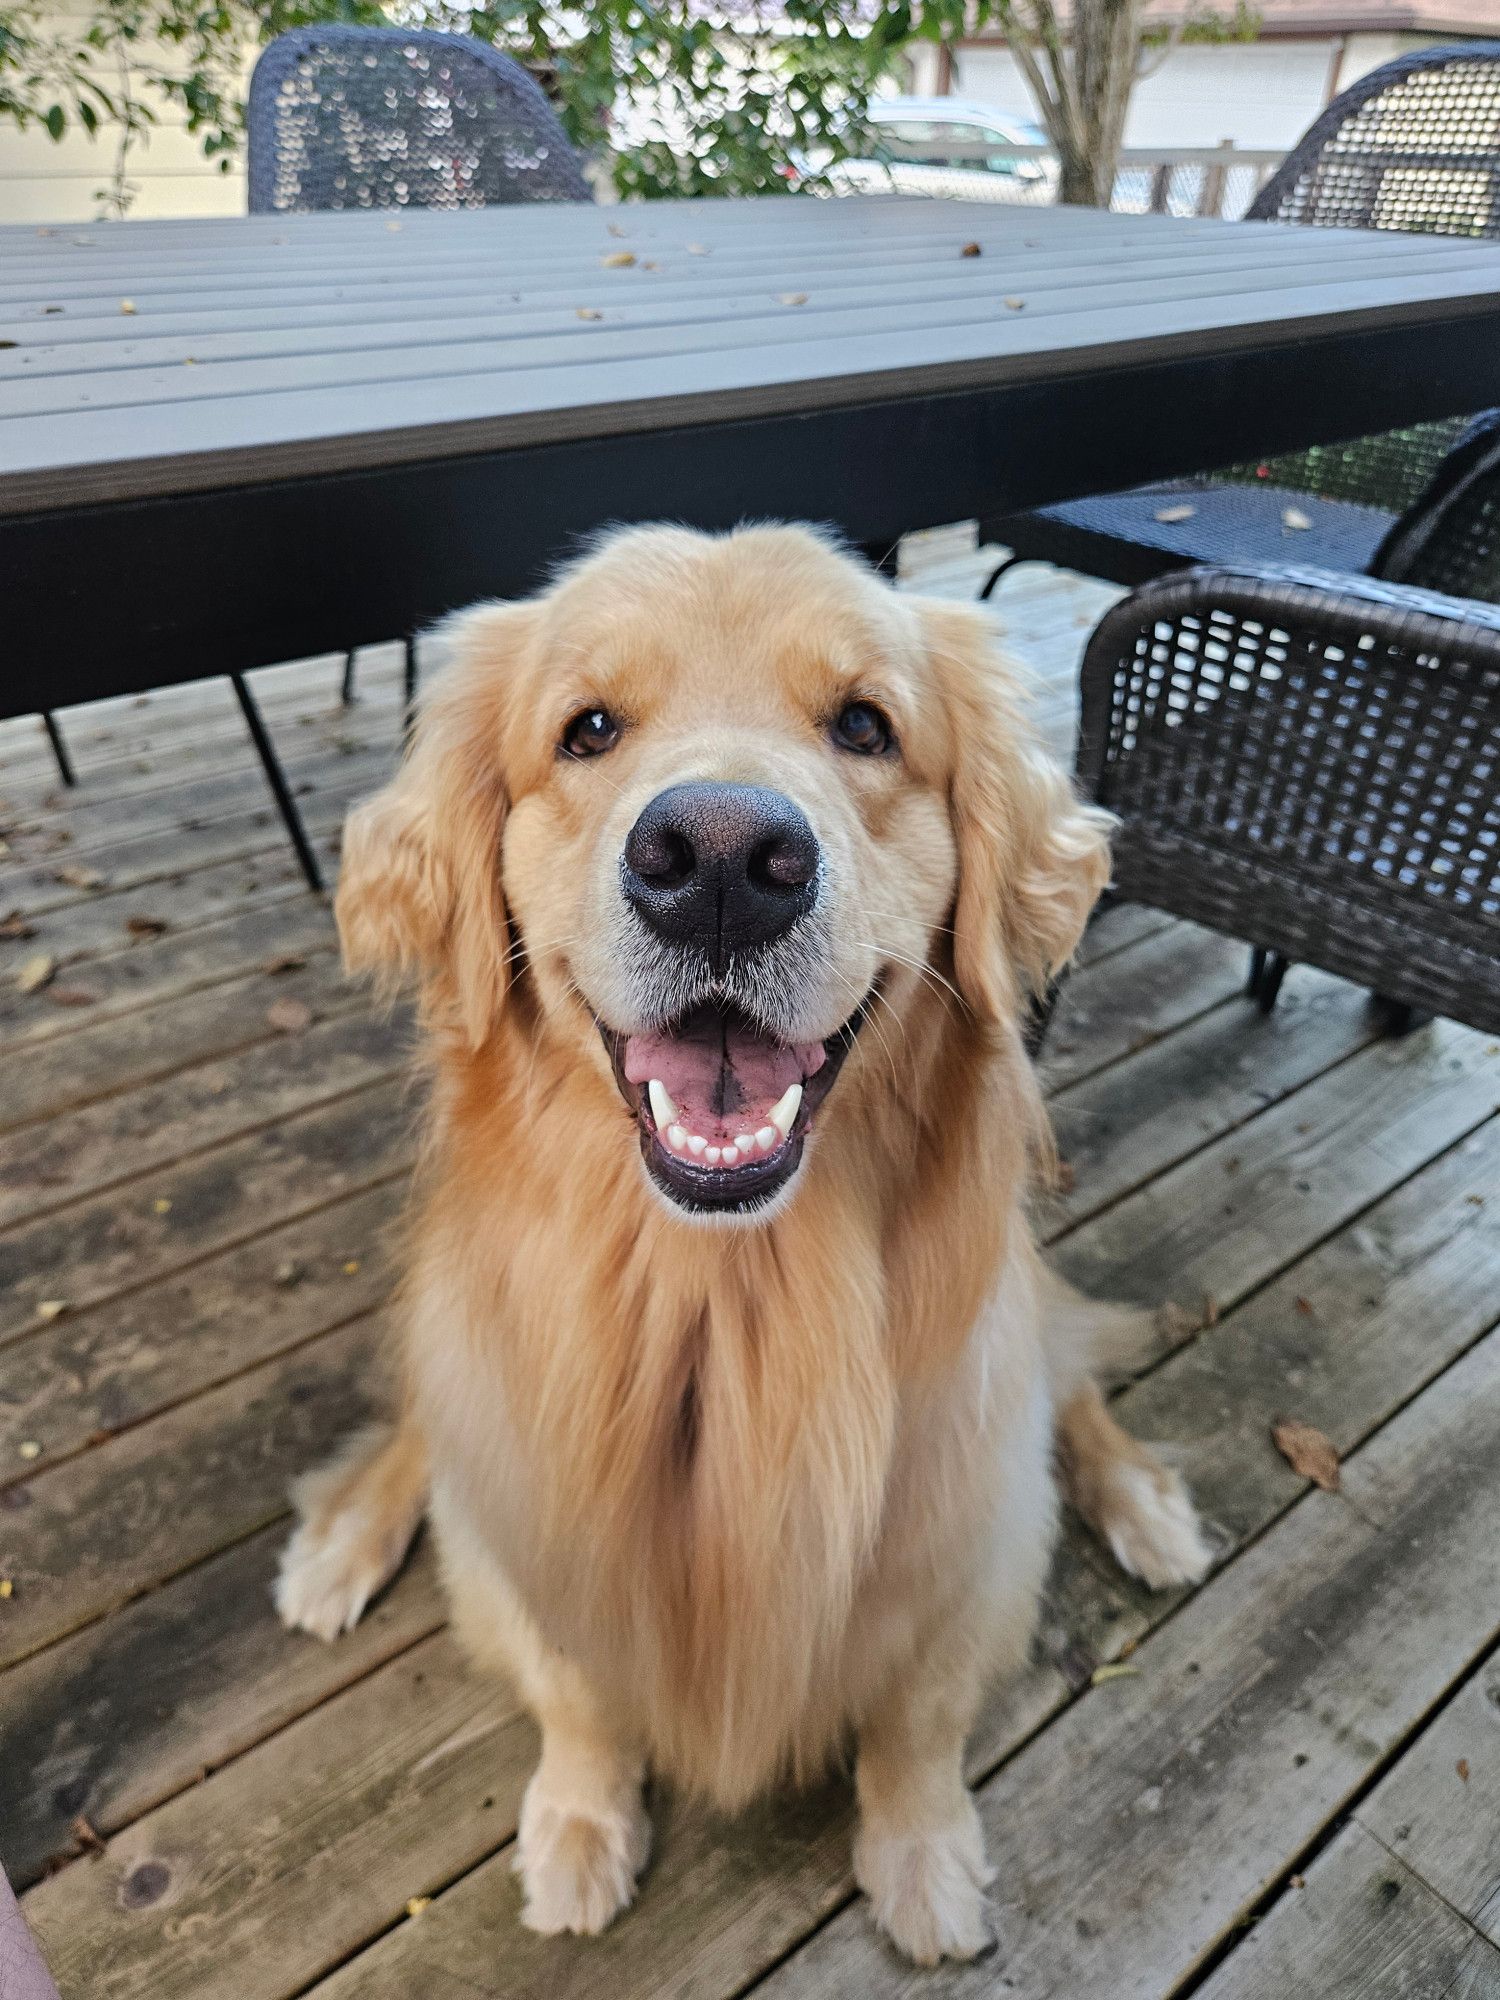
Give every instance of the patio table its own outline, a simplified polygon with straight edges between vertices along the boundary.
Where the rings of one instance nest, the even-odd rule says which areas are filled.
[[[525,590],[583,533],[604,522],[669,516],[711,527],[761,515],[829,520],[866,545],[915,527],[1039,504],[1500,402],[1500,246],[1463,240],[900,199],[764,200],[496,209],[457,214],[380,212],[0,229],[0,567],[6,614],[0,714],[16,714],[390,638],[477,596]]]

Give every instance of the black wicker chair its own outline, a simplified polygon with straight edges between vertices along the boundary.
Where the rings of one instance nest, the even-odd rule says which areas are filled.
[[[1252,941],[1251,994],[1269,1011],[1288,965],[1303,960],[1371,987],[1397,1032],[1437,1012],[1500,1033],[1500,610],[1471,593],[1500,596],[1500,423],[1487,423],[1454,452],[1428,498],[1390,531],[1368,578],[1294,567],[1199,567],[1150,583],[1114,607],[1099,624],[1084,657],[1079,772],[1082,788],[1118,816],[1114,892]]]
[[[1365,569],[1398,512],[1417,499],[1464,422],[1456,419],[1313,449],[1207,476],[1166,482],[981,522],[980,540],[1005,545],[1012,553],[991,575],[980,595],[988,597],[1005,571],[1019,561],[1045,560],[1131,586],[1192,563],[1305,561],[1335,569]],[[1500,41],[1429,49],[1377,67],[1334,100],[1258,195],[1246,219],[1487,237],[1500,236],[1500,178],[1495,169],[1500,130]],[[1310,525],[1288,526],[1288,511]]]
[[[292,30],[269,44],[256,63],[247,101],[249,207],[252,213],[408,208],[460,209],[502,204],[593,201],[592,191],[555,115],[534,80],[514,61],[473,38],[431,31],[329,24]],[[310,884],[321,887],[317,863],[244,677],[231,677],[282,815]],[[405,638],[404,714],[409,719],[415,696],[417,666],[414,640]],[[341,692],[345,704],[353,700],[355,652],[346,656]]]

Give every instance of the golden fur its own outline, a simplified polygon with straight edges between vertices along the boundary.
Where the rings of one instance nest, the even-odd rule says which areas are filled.
[[[1039,1267],[1025,1220],[1025,1194],[1047,1130],[1017,1026],[1026,998],[1069,958],[1107,873],[1106,825],[1037,746],[1016,681],[977,609],[903,597],[808,531],[753,527],[720,539],[660,528],[618,535],[532,602],[477,607],[446,628],[451,662],[428,697],[403,771],[348,824],[337,913],[350,969],[418,978],[435,1087],[403,1316],[406,1414],[389,1440],[363,1443],[309,1488],[279,1589],[283,1615],[331,1637],[395,1568],[428,1496],[458,1628],[478,1657],[511,1671],[543,1728],[543,1755],[519,1827],[527,1920],[542,1929],[598,1929],[630,1895],[645,1855],[644,1768],[733,1807],[781,1777],[815,1774],[855,1738],[861,1818],[856,1867],[881,1923],[914,1958],[970,1955],[984,1943],[982,1844],[959,1761],[986,1675],[1023,1658],[1052,1542],[1054,1425],[1076,1493],[1126,1563],[1158,1583],[1196,1572],[1206,1558],[1181,1487],[1115,1427],[1088,1376],[1087,1317]],[[804,995],[801,1032],[830,1036],[881,974],[881,1001],[828,1097],[792,1186],[756,1216],[712,1223],[672,1208],[650,1183],[595,1023],[628,1009],[620,843],[647,799],[686,776],[776,785],[809,814],[828,862],[828,946]],[[896,723],[899,758],[840,757],[823,734],[828,713],[852,697],[877,701]],[[567,718],[596,701],[627,720],[618,749],[582,765],[555,752]]]

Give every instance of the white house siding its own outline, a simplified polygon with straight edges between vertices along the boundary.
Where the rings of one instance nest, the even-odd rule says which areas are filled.
[[[115,138],[107,129],[92,141],[81,128],[70,128],[57,143],[38,124],[20,132],[8,121],[0,121],[0,221],[45,224],[93,221],[102,213],[95,193],[110,184],[115,160]],[[129,213],[138,217],[243,214],[246,205],[243,160],[236,160],[227,175],[203,155],[200,139],[188,135],[180,113],[152,96],[150,100],[161,122],[140,136],[127,157],[126,179],[137,192]],[[72,12],[85,21],[95,10],[82,6],[55,8],[56,20]],[[105,63],[99,74],[108,87],[114,82]]]
[[[1245,44],[1190,44],[1174,50],[1160,68],[1136,87],[1128,115],[1125,144],[1138,148],[1214,146],[1227,139],[1247,149],[1284,149],[1291,146],[1323,108],[1337,45],[1332,39],[1284,40]],[[955,51],[952,93],[990,103],[1014,116],[1036,116],[1025,84],[1009,52],[1002,47],[968,47]],[[1349,37],[1339,69],[1339,88],[1406,48],[1427,42],[1431,37],[1359,35]],[[936,58],[925,49],[918,56],[911,89],[925,95],[935,88]]]

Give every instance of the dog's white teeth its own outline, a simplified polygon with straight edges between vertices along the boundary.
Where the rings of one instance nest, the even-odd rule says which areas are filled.
[[[739,1134],[734,1143],[743,1157],[748,1157],[755,1149],[755,1139],[750,1133]]]
[[[803,1093],[803,1085],[799,1083],[790,1086],[768,1115],[769,1121],[783,1140],[788,1138],[798,1113]]]
[[[721,1148],[714,1146],[708,1146],[704,1156],[706,1163],[710,1166],[717,1166],[721,1159]]]
[[[663,1084],[658,1079],[651,1079],[648,1084],[648,1094],[653,1118],[658,1131],[663,1133],[678,1120],[678,1109]]]
[[[707,1141],[698,1134],[689,1134],[686,1138],[687,1150],[696,1158],[701,1158],[705,1154],[707,1147]]]
[[[758,1130],[755,1135],[755,1143],[762,1152],[768,1152],[774,1149],[780,1140],[780,1134],[775,1126],[768,1124]]]
[[[674,1151],[682,1152],[687,1148],[688,1136],[684,1128],[679,1124],[673,1124],[667,1130],[666,1136],[669,1144]]]

